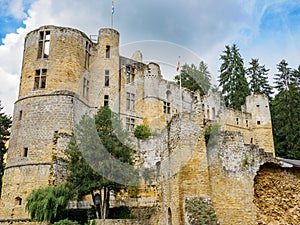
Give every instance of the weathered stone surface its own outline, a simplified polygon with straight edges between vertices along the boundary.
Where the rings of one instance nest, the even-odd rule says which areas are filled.
[[[260,169],[254,181],[254,203],[258,210],[258,224],[262,225],[271,224],[275,225],[284,224],[299,224],[300,220],[300,173],[299,169],[286,168],[282,168],[277,165],[271,164],[264,164]]]
[[[0,205],[0,219],[15,220],[28,218],[25,208],[25,198],[32,190],[49,185],[56,185],[63,181],[65,174],[61,167],[54,159],[62,155],[74,127],[84,114],[94,114],[100,106],[107,103],[120,118],[126,128],[130,128],[143,123],[149,126],[155,135],[146,141],[136,141],[135,165],[150,171],[150,182],[143,178],[135,199],[129,194],[125,197],[113,199],[112,205],[116,206],[124,204],[135,208],[146,207],[156,207],[157,211],[150,219],[150,224],[167,224],[180,225],[186,223],[185,199],[190,197],[209,196],[215,209],[221,224],[256,224],[257,209],[253,202],[254,190],[254,178],[260,166],[267,161],[273,161],[268,156],[274,156],[274,148],[268,100],[264,95],[248,96],[241,112],[223,107],[219,94],[211,92],[202,97],[176,85],[175,82],[164,80],[158,64],[154,63],[144,64],[140,53],[135,54],[134,60],[119,55],[119,33],[115,30],[107,28],[99,30],[98,43],[93,42],[83,33],[75,29],[52,26],[44,26],[31,32],[26,36],[19,96],[15,106],[12,129]],[[219,124],[223,133],[217,137],[218,143],[217,147],[206,147],[204,133],[207,126],[214,122]],[[41,32],[50,32],[50,42],[49,57],[37,59]],[[35,88],[36,70],[47,69],[46,82],[44,88]],[[129,221],[118,221],[122,224]],[[106,82],[109,75],[109,84]]]

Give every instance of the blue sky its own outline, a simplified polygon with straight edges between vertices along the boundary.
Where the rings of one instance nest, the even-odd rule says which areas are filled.
[[[219,57],[226,45],[238,44],[246,68],[251,58],[259,58],[260,63],[270,69],[269,76],[271,81],[276,70],[276,65],[284,58],[292,68],[296,68],[300,63],[300,0],[227,0],[223,1],[217,0],[154,0],[150,1],[132,0],[115,0],[114,28],[121,33],[121,45],[140,48],[145,58],[156,60],[170,68],[163,68],[164,75],[170,79],[172,71],[176,66],[178,54],[182,54],[182,63],[196,63],[201,60],[205,61],[214,78],[217,79],[220,65]],[[88,34],[97,34],[99,28],[110,27],[111,23],[111,0],[0,0],[0,99],[8,114],[12,114],[13,104],[17,99],[21,67],[24,38],[27,33],[43,25],[51,24],[59,26],[66,26],[76,28]],[[169,49],[169,55],[160,51],[162,43],[168,43],[165,49]],[[153,46],[153,40],[159,40],[157,50]],[[183,49],[194,57],[189,57],[182,53]]]

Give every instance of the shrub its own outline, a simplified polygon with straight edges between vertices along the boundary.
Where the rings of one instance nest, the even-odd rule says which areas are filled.
[[[145,125],[139,125],[135,128],[134,133],[135,137],[139,138],[137,139],[145,140],[149,138],[150,135],[151,137],[151,133],[149,127]]]
[[[66,219],[62,220],[59,221],[54,223],[54,225],[80,225],[77,221],[73,221]]]

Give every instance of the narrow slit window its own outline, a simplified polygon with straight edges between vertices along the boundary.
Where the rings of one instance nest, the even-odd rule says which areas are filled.
[[[26,146],[23,151],[23,157],[28,157],[28,148]]]
[[[88,69],[90,65],[91,51],[91,44],[87,41],[86,40],[85,51],[85,68]]]
[[[109,95],[104,95],[104,106],[108,106],[109,104]]]
[[[105,83],[104,81],[105,85],[105,86],[109,86],[109,77],[110,79],[109,74],[109,70],[105,70]]]
[[[216,118],[216,114],[215,107],[213,107],[212,110],[212,118],[215,119]]]
[[[239,125],[239,118],[236,118],[236,125]]]
[[[246,127],[249,127],[249,123],[247,119],[246,122]]]
[[[22,120],[23,115],[23,111],[21,109],[19,112],[19,120]]]
[[[110,51],[111,49],[110,45],[106,45],[106,58],[110,58]]]
[[[38,50],[38,58],[41,59],[47,59],[49,57],[50,49],[50,31],[40,31],[39,35]]]
[[[83,97],[88,98],[89,90],[89,80],[85,78],[84,77],[83,88]]]

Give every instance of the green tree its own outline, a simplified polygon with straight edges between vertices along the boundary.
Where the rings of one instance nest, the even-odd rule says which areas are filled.
[[[52,223],[62,218],[68,205],[71,194],[70,189],[67,188],[66,185],[61,185],[57,186],[50,186],[32,191],[26,199],[26,209],[29,213],[32,220],[40,222],[48,222]]]
[[[266,69],[264,64],[263,66],[259,65],[258,59],[251,59],[250,63],[249,61],[250,66],[246,71],[248,76],[250,80],[249,82],[250,86],[250,90],[252,94],[262,94],[266,95],[270,100],[270,98],[273,93],[272,88],[269,84],[268,79],[268,73],[269,69]]]
[[[11,125],[11,118],[6,115],[2,112],[3,108],[1,105],[1,101],[0,104],[0,197],[1,195],[2,183],[2,179],[4,172],[5,165],[4,160],[4,156],[7,150],[6,145],[7,140],[8,142],[9,136],[10,134],[9,129]]]
[[[211,85],[210,80],[211,82],[211,76],[209,71],[208,70],[208,66],[202,61],[201,61],[198,68],[193,64],[189,65],[187,64],[183,65],[181,70],[180,75],[176,75],[174,79],[177,83],[179,86],[180,82],[180,78],[182,87],[184,87],[192,91],[199,91],[201,96],[207,94],[208,91]]]
[[[225,106],[236,109],[240,109],[245,102],[246,96],[250,95],[250,91],[248,83],[246,77],[246,72],[244,66],[243,60],[235,43],[232,47],[226,45],[223,54],[220,58],[222,61],[220,68],[219,85],[222,90],[221,92],[224,98]]]
[[[116,194],[121,190],[126,189],[129,185],[127,181],[130,180],[132,185],[135,185],[138,175],[134,174],[132,158],[131,159],[132,149],[128,140],[127,132],[123,130],[121,123],[116,114],[111,111],[107,106],[100,108],[96,115],[92,118],[86,116],[82,119],[77,127],[65,152],[66,158],[62,159],[66,164],[68,172],[67,182],[71,190],[74,190],[75,196],[79,199],[88,194],[91,195],[95,206],[97,206],[97,218],[107,218],[109,209],[110,193]],[[99,204],[95,201],[99,198]],[[93,132],[93,125],[95,129]]]
[[[141,124],[143,125],[139,125],[134,129],[134,133],[135,137],[137,137],[139,139],[144,140],[148,139],[151,135],[151,132],[149,127],[145,125]]]
[[[292,68],[288,67],[288,63],[283,59],[277,66],[278,72],[275,76],[275,86],[278,92],[275,97],[271,102],[271,109],[273,130],[275,149],[278,156],[286,158],[300,159],[300,97],[299,74],[299,70],[293,70]]]

